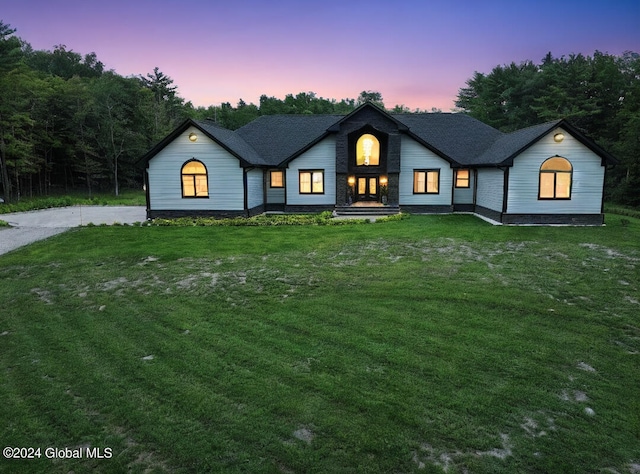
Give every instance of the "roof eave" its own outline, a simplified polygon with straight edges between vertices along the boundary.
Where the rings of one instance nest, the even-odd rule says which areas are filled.
[[[338,132],[342,123],[358,113],[362,110],[366,108],[371,108],[383,115],[393,122],[398,126],[398,131],[405,132],[409,130],[409,127],[400,121],[395,118],[390,114],[386,111],[375,105],[369,102],[365,102],[365,103],[356,108],[356,109],[343,117],[327,129],[328,132]]]
[[[463,164],[449,156],[426,141],[414,133],[407,127],[406,134],[416,141],[424,146],[435,154],[439,157],[449,162],[452,167],[463,167]]]
[[[191,126],[195,127],[202,133],[235,157],[239,160],[241,167],[246,168],[246,167],[261,166],[261,164],[255,164],[250,162],[213,135],[204,128],[195,120],[188,118],[183,122],[172,132],[142,157],[138,162],[144,162],[148,166],[149,161],[170,143]]]
[[[146,153],[138,160],[138,163],[144,162],[147,166],[149,161],[170,143],[187,129],[191,125],[196,125],[192,119],[186,119],[168,135],[159,142]]]
[[[335,134],[335,132],[331,130],[332,126],[322,134],[315,139],[280,162],[275,167],[286,167],[292,161],[303,153],[307,151],[330,135]]]
[[[615,165],[619,161],[572,125],[565,119],[562,119],[555,122],[550,123],[549,127],[535,138],[522,147],[500,163],[501,166],[513,166],[513,162],[516,157],[536,143],[554,129],[557,128],[562,128],[569,132],[573,137],[600,157],[602,161],[602,167],[608,164]]]
[[[495,166],[504,166],[509,167],[513,166],[513,162],[516,157],[539,141],[542,137],[546,136],[549,132],[555,128],[557,128],[562,124],[564,120],[560,120],[555,122],[550,123],[546,129],[533,139],[528,142],[523,146],[515,152]]]
[[[573,137],[588,148],[601,157],[603,166],[608,165],[615,165],[619,163],[618,159],[605,150],[594,141],[582,133],[567,121],[562,120],[560,126],[570,132]]]

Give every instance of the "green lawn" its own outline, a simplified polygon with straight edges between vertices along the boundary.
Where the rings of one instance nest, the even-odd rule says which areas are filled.
[[[237,227],[97,227],[77,229],[0,257],[0,438],[3,446],[42,448],[39,460],[0,460],[0,472],[104,472],[389,473],[600,472],[637,473],[640,469],[640,219],[608,215],[606,227],[494,227],[473,216],[415,216],[403,221],[347,226]],[[82,452],[84,459],[46,459],[47,447]],[[110,459],[87,459],[87,449],[106,451]]]

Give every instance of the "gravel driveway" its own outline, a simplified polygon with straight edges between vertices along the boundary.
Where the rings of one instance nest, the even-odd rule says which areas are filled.
[[[72,206],[68,207],[7,214],[0,214],[0,219],[9,223],[12,227],[6,228],[0,228],[0,255],[36,241],[45,239],[63,232],[71,228],[89,224],[112,224],[116,222],[124,224],[132,224],[136,222],[142,222],[146,220],[146,210],[144,206]]]

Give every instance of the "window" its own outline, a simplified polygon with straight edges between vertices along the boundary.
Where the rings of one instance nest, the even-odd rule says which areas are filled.
[[[414,170],[414,194],[424,193],[429,194],[439,194],[439,170]]]
[[[299,192],[302,194],[324,194],[324,181],[323,177],[324,173],[322,170],[315,170],[311,171],[299,171]]]
[[[460,169],[456,170],[455,181],[455,188],[470,188],[470,170],[466,169]]]
[[[208,198],[208,180],[206,167],[200,162],[196,160],[191,160],[184,164],[181,171],[182,187],[182,194],[183,198]]]
[[[283,188],[284,184],[283,171],[277,170],[272,170],[270,173],[270,184],[271,188]]]
[[[571,199],[572,172],[572,166],[570,162],[564,158],[557,156],[548,159],[542,165],[540,169],[539,182],[539,199]]]
[[[356,144],[356,166],[379,166],[380,158],[380,144],[377,138],[371,134],[363,134],[358,140]]]

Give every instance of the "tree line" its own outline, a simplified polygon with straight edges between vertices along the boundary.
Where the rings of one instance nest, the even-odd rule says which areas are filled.
[[[197,107],[180,97],[172,79],[156,68],[145,75],[124,77],[106,68],[94,53],[83,55],[58,44],[51,51],[36,51],[9,26],[0,21],[0,196],[9,202],[25,197],[82,190],[89,193],[110,190],[117,195],[122,187],[141,187],[142,181],[141,156],[186,118],[214,120],[223,127],[237,129],[261,115],[278,114],[348,114],[364,102],[372,102],[384,109],[383,95],[375,91],[363,91],[356,99],[325,99],[310,91],[287,95],[284,99],[262,95],[257,105],[240,99],[235,106],[228,102],[206,107]],[[469,114],[503,131],[509,131],[557,118],[567,118],[620,158],[622,164],[610,173],[612,197],[621,202],[640,205],[640,61],[636,53],[627,53],[621,57],[597,53],[592,57],[554,58],[549,54],[539,66],[529,62],[496,67],[490,74],[476,73],[459,92],[456,104],[460,112]],[[397,105],[387,111],[394,113],[428,112]]]
[[[365,101],[375,102],[382,106],[382,98],[379,92],[364,91],[357,99],[325,99],[312,92],[287,95],[284,100],[263,95],[258,106],[240,99],[235,107],[228,102],[216,106],[196,107],[179,96],[172,79],[156,68],[146,75],[124,77],[111,70],[107,70],[94,53],[82,55],[62,45],[56,45],[52,51],[33,50],[30,44],[15,34],[16,30],[0,21],[0,195],[8,203],[24,197],[81,190],[89,192],[112,190],[117,196],[121,187],[142,187],[140,157],[186,118],[214,120],[223,127],[236,129],[264,114],[317,113],[347,114]],[[406,110],[404,106],[397,106],[395,110]]]

